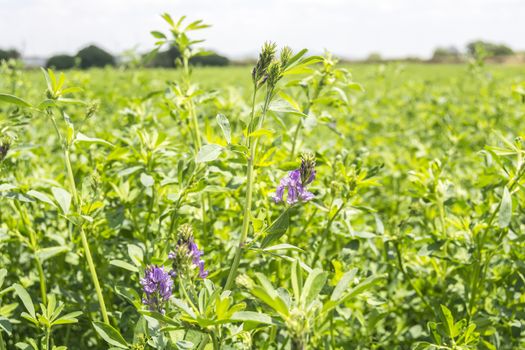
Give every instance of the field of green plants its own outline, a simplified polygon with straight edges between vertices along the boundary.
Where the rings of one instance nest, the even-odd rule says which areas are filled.
[[[467,65],[339,65],[332,55],[314,56],[265,43],[255,67],[201,68],[188,66],[189,58],[199,53],[189,38],[203,23],[180,24],[165,16],[171,33],[153,32],[160,45],[176,45],[183,54],[177,70],[111,68],[83,71],[22,70],[14,63],[1,65],[0,82],[0,350],[131,349],[525,349],[525,193],[525,143],[522,127],[525,114],[525,68],[521,66],[486,66],[478,59]]]

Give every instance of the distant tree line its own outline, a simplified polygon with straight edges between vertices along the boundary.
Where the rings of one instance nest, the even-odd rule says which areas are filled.
[[[430,62],[449,63],[454,63],[463,62],[466,56],[488,58],[496,58],[513,55],[514,51],[509,47],[503,44],[498,44],[480,40],[476,40],[467,44],[464,53],[452,46],[448,47],[437,47],[434,51]],[[94,45],[90,45],[80,50],[74,55],[61,54],[50,57],[46,62],[46,67],[54,68],[60,70],[75,68],[87,69],[93,67],[115,66],[118,60],[108,52]],[[176,67],[178,61],[180,61],[181,54],[176,47],[172,47],[167,50],[159,52],[155,55],[137,55],[132,65],[127,66],[138,66],[171,68]],[[231,63],[228,58],[214,53],[206,55],[193,57],[189,63],[195,66],[225,66]],[[21,55],[17,50],[13,49],[4,50],[0,49],[0,61],[12,59],[20,59]],[[365,62],[375,63],[385,61],[379,53],[371,53]],[[402,59],[406,61],[422,61],[421,59],[413,57]]]
[[[75,68],[80,68],[85,69],[95,67],[115,66],[116,62],[114,56],[102,49],[94,45],[90,45],[78,51],[76,55],[73,56],[65,54],[54,55],[47,60],[46,67],[52,68],[60,70]]]
[[[429,62],[446,63],[456,63],[463,62],[466,56],[473,57],[479,57],[480,55],[484,58],[496,58],[506,56],[514,55],[514,51],[509,47],[503,44],[499,44],[478,40],[470,42],[466,45],[465,52],[463,52],[453,46],[445,47],[437,47],[434,51],[432,56]],[[381,54],[373,52],[367,57],[366,62],[375,63],[385,61],[380,55]],[[402,60],[404,61],[424,61],[420,59],[407,57]]]
[[[53,67],[56,69],[68,69],[77,67],[84,69],[95,67],[99,67],[112,66],[116,65],[116,59],[111,54],[96,46],[91,45],[78,52],[75,56],[63,55],[56,55],[49,58],[46,64],[47,67]],[[147,59],[148,54],[141,57],[146,67],[157,67],[172,68],[176,66],[176,62],[181,56],[177,48],[173,47],[165,51],[159,52],[150,59]],[[194,57],[189,63],[193,65],[208,66],[224,66],[230,63],[228,58],[213,53],[205,56]]]
[[[0,49],[0,61],[5,61],[11,59],[19,59],[21,56],[19,52],[17,50],[13,49],[4,50]]]
[[[150,67],[158,67],[171,68],[175,67],[177,63],[182,57],[180,52],[177,47],[172,47],[167,50],[157,53],[146,65]],[[190,60],[190,64],[196,66],[225,66],[230,64],[230,60],[226,57],[219,55],[215,53],[205,55],[192,57]]]
[[[117,59],[108,52],[94,45],[90,45],[78,51],[75,55],[61,54],[55,55],[48,58],[45,65],[47,67],[62,70],[77,68],[86,69],[94,67],[98,67],[113,66],[117,65]],[[155,67],[172,68],[176,66],[176,62],[182,57],[177,47],[173,47],[167,50],[159,52],[155,56],[146,55],[140,55],[134,66],[138,66],[143,65],[149,67]],[[190,64],[197,66],[225,66],[230,64],[229,58],[213,53],[207,55],[194,57],[190,60]],[[5,50],[0,49],[0,61],[12,59],[20,59],[21,55],[18,51],[13,49]]]

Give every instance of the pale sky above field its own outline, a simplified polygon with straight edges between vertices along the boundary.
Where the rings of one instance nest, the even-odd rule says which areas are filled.
[[[264,40],[272,40],[281,45],[287,44],[296,49],[305,47],[316,53],[327,49],[343,57],[362,58],[373,52],[379,52],[385,57],[397,57],[411,55],[429,57],[436,46],[456,45],[461,50],[468,41],[480,38],[505,43],[518,50],[525,50],[525,0],[0,0],[0,48],[16,47],[26,56],[47,56],[54,53],[74,53],[86,44],[95,43],[116,54],[135,46],[144,51],[152,48],[154,41],[149,34],[150,30],[167,28],[158,14],[168,12],[175,16],[186,14],[190,19],[203,19],[214,26],[197,34],[206,40],[204,46],[234,58],[254,57]]]

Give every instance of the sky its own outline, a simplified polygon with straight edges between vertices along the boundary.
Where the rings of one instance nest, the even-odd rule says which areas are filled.
[[[453,46],[463,49],[467,42],[478,39],[504,43],[518,50],[525,50],[525,0],[0,0],[0,48],[16,48],[25,56],[47,56],[58,53],[72,54],[88,44],[97,44],[116,55],[132,47],[145,52],[153,47],[154,40],[148,32],[152,30],[165,30],[166,26],[159,15],[166,11],[174,17],[185,15],[191,20],[202,19],[213,27],[196,33],[197,38],[206,39],[204,47],[236,59],[255,57],[263,42],[269,40],[298,49],[307,48],[314,53],[321,53],[326,49],[343,58],[364,58],[374,51],[387,58],[410,56],[430,57],[435,46]]]

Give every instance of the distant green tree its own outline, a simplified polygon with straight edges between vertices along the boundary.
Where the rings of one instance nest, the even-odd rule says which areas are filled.
[[[80,59],[80,67],[84,69],[95,67],[100,67],[111,66],[115,65],[115,58],[111,54],[100,48],[93,45],[91,45],[79,51],[76,56]]]
[[[20,54],[17,50],[13,49],[5,50],[0,49],[0,61],[6,61],[10,59],[18,59],[22,56]]]
[[[374,63],[378,63],[383,61],[382,57],[379,53],[375,52],[371,52],[366,59],[366,62]]]
[[[212,54],[200,56],[195,56],[190,59],[190,64],[197,66],[225,66],[229,65],[230,61],[227,57],[212,53]]]
[[[75,67],[75,63],[76,59],[74,56],[66,55],[56,55],[49,58],[46,63],[46,67],[55,69],[60,70],[70,69]]]
[[[153,67],[173,68],[177,66],[176,64],[177,60],[180,60],[182,56],[178,48],[173,46],[167,50],[158,52],[152,60],[148,64],[148,66]],[[229,65],[230,62],[228,58],[214,53],[206,55],[200,55],[192,57],[189,61],[190,64],[196,66],[224,66]]]
[[[432,61],[437,62],[446,62],[457,61],[461,59],[461,55],[460,51],[456,48],[452,46],[450,47],[438,47],[434,50],[432,58]]]
[[[181,58],[180,52],[176,47],[172,46],[168,50],[159,52],[148,62],[147,66],[153,67],[172,68],[176,67],[175,61]]]
[[[475,57],[477,54],[477,52],[484,52],[487,57],[501,56],[510,55],[514,54],[514,51],[509,47],[503,44],[497,44],[479,40],[471,42],[467,45],[467,51],[469,55]]]

